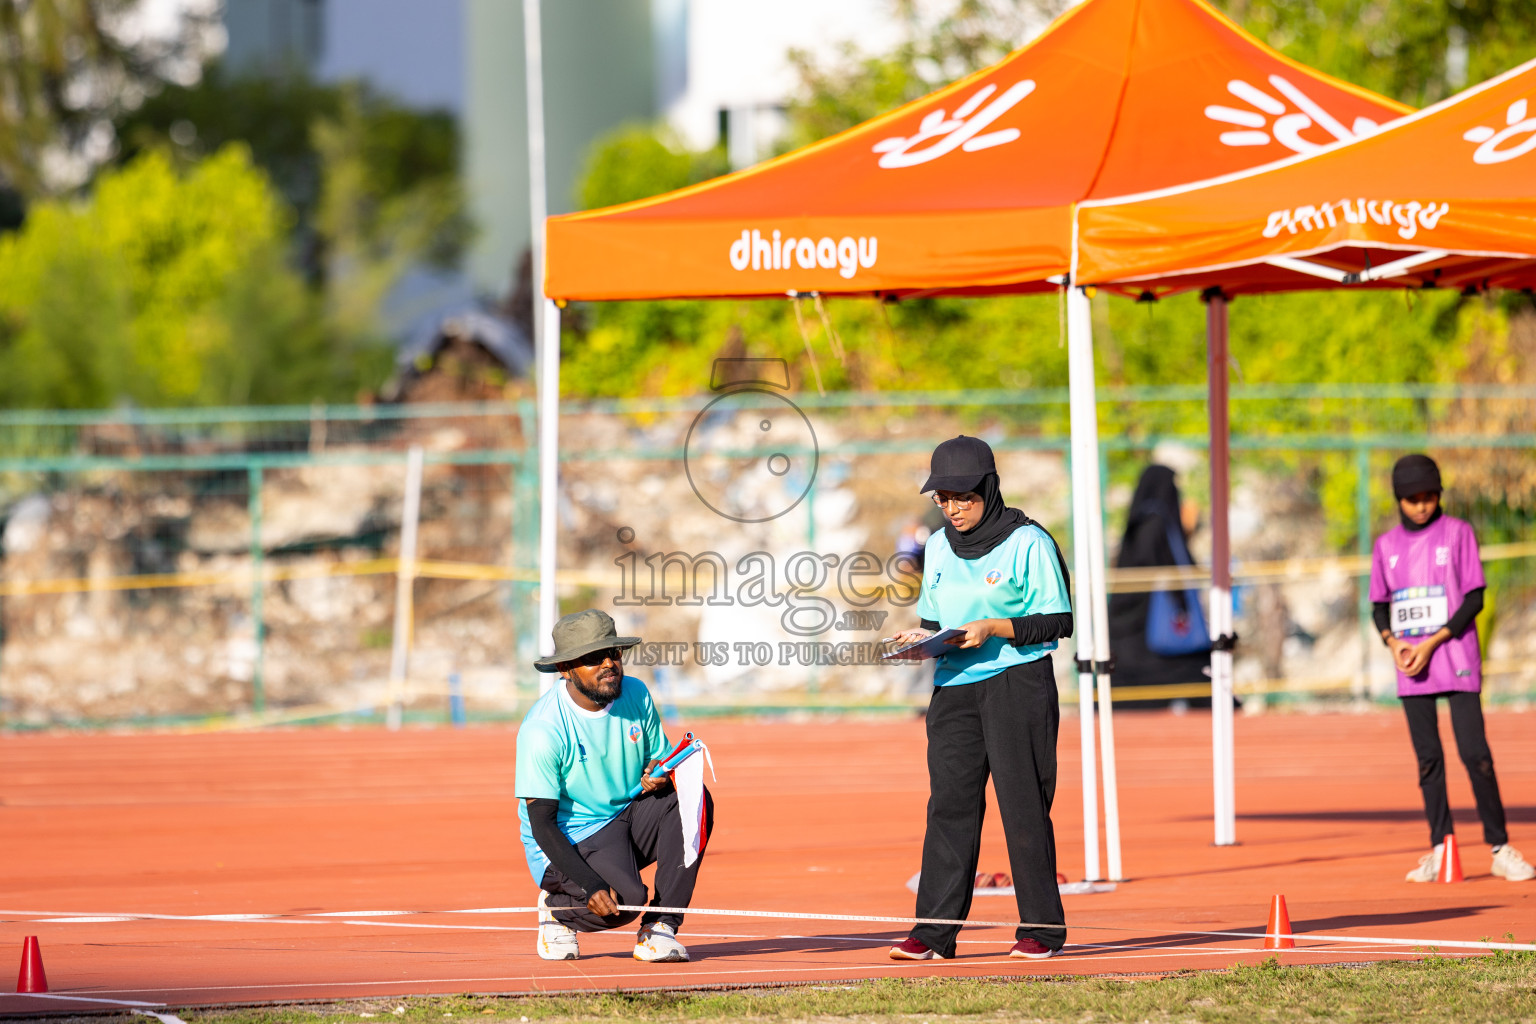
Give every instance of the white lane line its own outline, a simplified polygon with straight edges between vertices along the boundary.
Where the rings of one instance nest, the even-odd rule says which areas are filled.
[[[791,978],[802,975],[872,971],[912,971],[914,965],[890,962],[819,967],[790,967],[746,969],[736,967],[710,971],[655,971],[622,973],[469,977],[333,982],[288,983],[131,989],[118,991],[132,993],[163,993],[306,989],[441,985],[458,985],[472,983],[523,982],[548,985],[552,982],[585,982],[589,988],[613,980],[636,978],[649,978],[657,981],[657,987],[666,987],[670,978],[717,978],[736,975],[756,975],[779,974]],[[1019,959],[1005,958],[959,961],[926,961],[926,968],[1021,967]],[[1135,954],[1076,959],[1062,958],[1060,964],[1087,964],[1108,961],[1125,962],[1139,960],[1173,959],[1185,954],[1171,951],[1158,955]],[[1261,954],[1269,951],[1251,949],[1225,950],[1195,950],[1206,955]],[[1407,956],[1411,954],[1388,951],[1379,952],[1346,950],[1336,951],[1315,950],[1319,953],[1339,952],[1368,956]],[[1020,976],[1029,976],[1035,972],[1019,971]],[[545,989],[557,994],[558,989]],[[1091,977],[1091,972],[1081,976]]]
[[[317,925],[335,923],[357,926],[402,927],[454,930],[512,931],[529,929],[506,926],[464,926],[353,920],[355,912],[313,912],[290,914],[224,914],[202,915],[130,914],[110,915],[96,913],[88,916],[99,918],[111,916],[126,920],[160,920],[238,923],[288,923]],[[1497,949],[1527,951],[1536,950],[1536,945],[1530,944],[1424,938],[1331,935],[1318,933],[1297,933],[1294,938],[1307,941],[1409,947],[1416,951],[1423,947],[1493,950]],[[621,905],[620,909],[672,912],[702,916],[721,916],[829,920],[876,923],[903,923],[917,919],[874,916],[817,914],[789,912],[653,907],[634,908]],[[536,911],[537,907],[504,907],[461,910],[403,911],[366,911],[361,914],[380,916],[432,915],[454,913],[526,913]],[[1218,938],[1268,938],[1267,933],[1186,929],[1168,927],[1177,934]],[[1015,922],[961,922],[973,930],[1019,927]],[[1132,932],[1140,929],[1079,924],[1075,926],[1078,931],[1113,931]],[[51,911],[58,923],[82,922],[86,914]],[[36,917],[39,912],[0,909],[0,913]]]
[[[375,920],[349,920],[336,918],[326,922],[313,922],[317,923],[332,923],[381,928],[429,929],[461,931],[523,932],[535,931],[537,926],[484,926],[437,924],[409,922],[390,922]]]
[[[164,1006],[164,1002],[153,1002],[82,996],[65,993],[31,993],[12,992],[8,993],[0,993],[0,998],[12,996],[18,997],[99,1003],[115,1005],[143,1007]]]
[[[0,923],[88,923],[154,921],[158,920],[192,922],[324,925],[331,921],[313,919],[313,915],[219,914],[203,915],[181,915],[146,913],[119,913],[113,914],[98,912],[88,914],[63,911],[34,911],[0,910]],[[4,919],[12,916],[29,920],[11,922]]]
[[[163,1024],[186,1024],[180,1018],[172,1014],[162,1013],[158,1013],[153,1011],[135,1008],[131,1012],[136,1015],[140,1015],[155,1018]]]

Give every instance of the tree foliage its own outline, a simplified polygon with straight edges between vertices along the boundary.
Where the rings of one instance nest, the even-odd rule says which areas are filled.
[[[411,134],[408,118],[378,117],[360,90],[346,89],[335,117],[320,118],[312,125],[312,141],[324,172],[314,226],[324,254],[327,298],[333,318],[348,333],[358,334],[378,331],[377,312],[390,289],[412,265],[425,261],[451,264],[469,233],[462,192],[456,176],[436,175],[418,179],[401,167]]]
[[[1226,0],[1220,5],[1247,29],[1281,51],[1306,64],[1414,106],[1424,106],[1536,56],[1536,5],[1530,0]]]
[[[0,278],[0,404],[102,407],[124,400],[153,405],[305,401],[315,398],[349,398],[382,381],[391,366],[378,313],[384,297],[410,266],[455,263],[471,233],[459,181],[459,131],[451,113],[410,110],[360,84],[317,85],[301,74],[228,76],[216,65],[201,67],[215,13],[217,5],[186,5],[178,33],[165,39],[146,35],[137,0],[0,0]]]
[[[280,198],[242,146],[233,143],[181,174],[165,153],[147,152],[125,167],[102,174],[89,201],[43,200],[34,205],[23,229],[0,238],[0,403],[10,406],[101,407],[125,399],[147,404],[227,404],[291,400],[295,394],[339,398],[367,359],[337,343],[317,300],[284,260],[290,218]]]
[[[184,12],[179,33],[168,39],[152,39],[134,31],[137,0],[0,0],[0,184],[31,198],[77,187],[111,151],[114,117],[131,108],[160,81],[193,71],[210,19]]]
[[[783,149],[796,148],[840,132],[1000,60],[1068,6],[1064,0],[958,0],[935,16],[924,16],[928,6],[912,0],[892,0],[892,11],[903,26],[904,40],[886,54],[864,54],[853,41],[843,43],[834,62],[824,64],[808,51],[791,50],[788,57],[800,80],[799,87],[788,103],[789,126]]]
[[[724,173],[728,168],[724,154],[719,147],[697,153],[691,152],[666,126],[639,123],[622,126],[606,136],[590,152],[579,183],[576,197],[580,208],[587,209],[620,204],[680,188]]]
[[[457,260],[470,233],[459,186],[459,133],[451,112],[406,108],[360,83],[320,84],[301,73],[231,76],[218,64],[209,66],[195,85],[165,85],[121,121],[119,163],[129,162],[148,149],[170,152],[182,163],[192,163],[236,140],[249,148],[255,163],[265,171],[295,213],[295,228],[309,272],[323,272],[325,227],[317,223],[323,200],[331,205],[325,217],[335,223],[336,181],[326,181],[334,160],[350,160],[344,171],[360,217],[383,212],[393,203],[411,195],[410,203],[435,210],[430,237],[421,243],[421,255],[445,266]],[[378,224],[374,234],[392,229],[389,224]]]

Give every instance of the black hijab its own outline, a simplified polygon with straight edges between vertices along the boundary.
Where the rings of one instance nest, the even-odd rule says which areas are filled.
[[[1051,541],[1066,592],[1071,594],[1071,576],[1062,550],[1052,534],[1037,522],[1018,509],[1006,506],[1001,498],[999,476],[994,472],[985,475],[980,483],[972,489],[984,500],[983,517],[970,531],[959,531],[945,519],[945,536],[953,552],[962,559],[971,560],[982,557],[1002,543],[1017,529],[1027,526],[1037,526]]]
[[[1181,499],[1173,470],[1165,466],[1153,464],[1143,471],[1132,498],[1117,566],[1123,567],[1148,566],[1163,564],[1156,552],[1158,545],[1154,542],[1166,535],[1176,565],[1192,565],[1180,511]],[[1158,520],[1162,531],[1143,534],[1141,546],[1135,543],[1136,534],[1152,519]]]
[[[1017,508],[1006,507],[1001,497],[999,476],[994,472],[984,474],[980,483],[973,488],[984,503],[982,518],[971,530],[962,532],[954,527],[946,518],[944,528],[946,538],[953,552],[962,559],[971,560],[984,556],[1002,543],[1016,530],[1034,522]]]
[[[1415,533],[1427,529],[1440,519],[1443,513],[1443,507],[1438,504],[1435,510],[1424,524],[1416,523],[1403,513],[1399,505],[1399,513],[1400,521],[1406,532]]]

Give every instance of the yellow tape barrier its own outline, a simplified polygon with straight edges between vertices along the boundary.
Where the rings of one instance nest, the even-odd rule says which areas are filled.
[[[106,577],[0,581],[0,597],[101,592],[240,584],[249,587],[259,575],[245,568],[231,571],[205,571]],[[400,570],[400,560],[395,557],[325,565],[287,566],[264,566],[258,577],[264,582],[280,582],[288,580],[394,574]],[[417,561],[413,576],[420,578],[538,582],[537,570],[521,570],[469,563]],[[563,584],[590,585],[596,574],[562,571],[556,574],[557,582]],[[618,585],[617,574],[604,581]]]
[[[1327,576],[1364,576],[1370,572],[1370,557],[1357,555],[1242,563],[1233,573],[1233,584],[1249,585],[1290,582]],[[1209,569],[1155,567],[1127,569],[1109,569],[1108,576],[1111,592],[1144,592],[1168,588],[1202,588],[1211,586],[1211,575]],[[1480,554],[1484,562],[1521,559],[1536,556],[1536,541],[1492,545],[1482,548]]]
[[[258,576],[246,568],[220,572],[206,571],[107,577],[0,581],[0,597],[188,587],[233,584],[252,585]],[[1328,576],[1361,576],[1369,572],[1368,556],[1343,556],[1244,563],[1233,574],[1234,585],[1292,582]],[[1209,569],[1157,567],[1128,569],[1112,568],[1107,573],[1111,593],[1144,592],[1167,588],[1196,589],[1211,586]],[[399,558],[383,558],[325,565],[289,566],[263,566],[259,577],[265,582],[320,578],[391,574],[400,571]],[[421,578],[537,583],[539,571],[475,563],[418,560],[411,575]],[[561,570],[556,573],[557,584],[617,589],[624,584],[620,573]],[[1481,552],[1483,562],[1521,559],[1536,556],[1536,541],[1486,546]]]

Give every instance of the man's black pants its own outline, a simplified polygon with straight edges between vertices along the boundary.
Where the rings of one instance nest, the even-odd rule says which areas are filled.
[[[678,797],[674,789],[665,793],[640,796],[603,828],[575,844],[578,853],[617,894],[619,905],[684,907],[690,903],[703,857],[703,850],[691,866],[684,868]],[[563,908],[554,917],[579,932],[599,931],[623,926],[634,921],[639,914],[629,911],[602,918],[589,910],[578,886],[552,866],[546,872],[540,887],[549,894],[545,904],[552,909]],[[649,901],[639,870],[656,862],[655,899]],[[642,925],[663,921],[677,930],[683,921],[682,915],[646,913]],[[706,788],[703,832],[705,848],[713,825],[713,801]]]
[[[964,920],[971,906],[985,809],[985,787],[990,772],[1001,812],[1020,921],[1035,924],[1064,924],[1064,911],[1056,881],[1056,856],[1050,811],[1056,783],[1056,747],[1060,713],[1051,663],[1048,655],[977,683],[936,688],[926,715],[930,793],[915,916]],[[945,957],[954,956],[958,926],[918,925],[910,935]],[[1016,939],[1032,938],[1055,950],[1065,945],[1065,928],[1018,928]]]
[[[1452,728],[1460,758],[1467,769],[1486,843],[1496,846],[1507,842],[1506,820],[1491,754],[1485,735],[1484,721],[1479,693],[1452,692],[1443,695],[1411,696],[1401,698],[1418,763],[1420,788],[1433,844],[1440,844],[1454,829],[1446,788],[1445,763],[1437,720],[1437,698],[1443,696],[1448,700]]]

